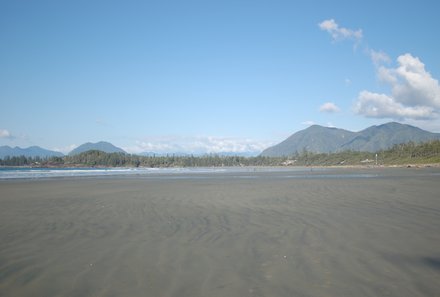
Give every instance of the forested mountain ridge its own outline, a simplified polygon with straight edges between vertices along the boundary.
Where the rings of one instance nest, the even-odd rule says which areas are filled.
[[[358,132],[354,132],[342,129],[325,127],[317,125],[310,126],[310,127],[294,134],[282,142],[263,151],[261,155],[270,157],[283,156],[287,156],[304,151],[319,153],[332,153],[350,150],[366,152],[374,152],[391,148],[393,145],[411,142],[417,143],[440,139],[440,133],[432,133],[413,126],[393,122],[381,125],[370,127]]]

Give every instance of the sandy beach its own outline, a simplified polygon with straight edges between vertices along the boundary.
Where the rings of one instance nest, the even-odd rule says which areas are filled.
[[[64,178],[48,180],[17,180],[0,182],[0,296],[230,296],[440,296],[440,169],[397,168],[393,169],[344,169],[304,173],[288,172],[270,172],[181,175],[148,177]]]

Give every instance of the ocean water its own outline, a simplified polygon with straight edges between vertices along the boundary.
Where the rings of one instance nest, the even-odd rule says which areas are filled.
[[[376,177],[377,174],[353,172],[336,172],[332,169],[326,168],[286,167],[220,167],[198,168],[99,168],[44,168],[4,167],[0,169],[0,180],[29,179],[42,179],[80,177],[113,177],[117,176],[126,177],[135,176],[149,178],[172,179],[199,178],[220,178],[224,177],[241,179],[272,178],[278,179],[315,178],[363,178]]]
[[[217,168],[140,168],[62,168],[36,168],[14,167],[5,167],[0,169],[0,180],[13,179],[30,179],[53,178],[71,177],[116,176],[147,175],[183,174],[188,173],[204,173],[225,172],[225,169]]]
[[[31,180],[61,178],[79,178],[83,177],[88,178],[98,177],[102,178],[109,177],[136,177],[154,179],[216,179],[229,178],[245,180],[246,179],[347,179],[370,178],[392,178],[422,176],[431,176],[440,177],[440,168],[413,168],[409,169],[403,168],[354,168],[350,169],[346,168],[332,168],[290,167],[208,167],[186,168],[123,168],[119,167],[115,168],[36,168],[14,167],[0,167],[0,181],[24,179]]]

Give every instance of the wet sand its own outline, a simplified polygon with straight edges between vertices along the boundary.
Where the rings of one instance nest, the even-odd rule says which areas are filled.
[[[210,174],[197,176],[80,178],[28,181],[0,181],[0,296],[254,296],[440,296],[440,169],[378,169],[364,170],[346,169],[324,172],[297,173],[293,172],[232,174]]]

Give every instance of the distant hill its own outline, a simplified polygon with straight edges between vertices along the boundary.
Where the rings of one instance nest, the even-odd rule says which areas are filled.
[[[112,144],[108,142],[100,141],[101,142],[94,143],[90,143],[90,142],[83,144],[72,150],[69,154],[70,155],[75,155],[91,150],[97,150],[102,151],[108,153],[126,153],[125,151],[120,148],[115,146]]]
[[[274,157],[291,155],[304,150],[319,153],[328,153],[348,150],[372,152],[389,148],[396,144],[411,142],[423,142],[436,139],[440,139],[440,133],[432,133],[413,126],[392,122],[381,125],[370,127],[358,132],[353,132],[342,129],[325,127],[317,125],[313,125],[306,129],[298,132],[294,134],[282,142],[263,151],[260,155]]]
[[[17,156],[34,157],[42,157],[42,158],[55,156],[60,157],[64,156],[63,155],[62,153],[45,149],[42,148],[37,146],[33,146],[26,148],[15,147],[13,148],[9,146],[0,146],[0,158],[4,158],[8,156],[11,157]]]

